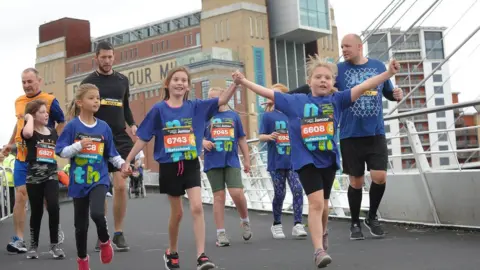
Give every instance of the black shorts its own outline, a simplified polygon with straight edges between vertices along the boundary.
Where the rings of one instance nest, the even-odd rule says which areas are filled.
[[[165,194],[172,196],[182,196],[185,194],[185,190],[195,187],[201,187],[200,164],[198,158],[193,160],[184,160],[179,162],[169,163],[160,163],[159,183],[160,189],[160,193]]]
[[[129,135],[127,134],[125,130],[121,131],[121,132],[113,134],[113,139],[116,149],[119,153],[121,157],[125,160],[133,147],[133,142]],[[114,172],[120,171],[120,170],[116,168],[109,161],[108,163],[108,169],[109,173]]]
[[[365,169],[365,162],[367,165],[367,171],[374,170],[386,171],[388,166],[388,150],[385,135],[379,135],[375,136],[340,139],[340,146],[342,158],[343,172],[351,176],[359,177],[364,175]]]
[[[317,168],[312,164],[308,164],[303,167],[297,171],[300,181],[307,196],[310,194],[320,190],[324,190],[324,199],[329,199],[334,180],[335,180],[336,169],[336,165],[326,168]]]

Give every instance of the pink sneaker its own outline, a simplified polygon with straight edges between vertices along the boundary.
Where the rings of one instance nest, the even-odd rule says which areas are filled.
[[[87,257],[83,259],[79,258],[77,258],[78,270],[90,270],[89,265],[89,257],[87,254]]]
[[[109,240],[105,243],[100,243],[100,259],[103,265],[104,264],[110,264],[113,258],[114,252],[113,248],[111,244],[111,240]]]

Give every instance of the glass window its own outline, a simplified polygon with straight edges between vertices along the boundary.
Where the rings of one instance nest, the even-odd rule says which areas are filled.
[[[388,47],[388,40],[386,35],[382,34],[378,34],[376,35],[372,35],[368,40],[368,56],[371,58],[377,59],[383,62],[387,62],[389,58],[389,55],[387,51]]]
[[[277,40],[276,44],[277,48],[277,65],[278,71],[277,78],[278,82],[284,84],[284,85],[288,85],[287,77],[286,56],[286,50],[285,41],[281,40]]]
[[[437,94],[443,94],[443,86],[434,86],[434,93]]]
[[[327,4],[328,4],[328,1],[322,0],[300,0],[300,21],[302,25],[309,27],[320,28],[325,29],[329,29],[328,12],[329,12]]]
[[[449,160],[449,158],[447,157],[441,157],[440,160],[440,164],[441,166],[450,165]]]
[[[191,100],[195,100],[196,98],[196,91],[195,84],[192,84],[191,88],[189,92],[188,99]]]
[[[392,149],[388,149],[388,155],[391,156],[392,154]]]
[[[446,122],[442,122],[444,121],[440,122],[437,122],[437,130],[441,130],[446,129]]]
[[[435,105],[437,106],[441,106],[445,104],[444,101],[444,99],[442,98],[435,98]]]
[[[433,77],[433,82],[442,82],[442,75],[440,74],[434,74]]]
[[[188,37],[186,34],[184,37],[184,46],[187,46],[188,44]]]
[[[208,97],[208,92],[210,88],[210,84],[209,80],[204,80],[206,81],[202,81],[201,83],[202,99],[207,99]]]
[[[442,38],[443,34],[440,32],[424,32],[425,43],[425,47],[427,54],[427,59],[444,59],[444,51]]]
[[[296,55],[297,67],[297,73],[298,83],[299,85],[303,85],[306,81],[306,76],[305,72],[306,68],[306,64],[303,43],[296,43],[295,46]]]
[[[196,33],[195,37],[196,35],[196,45],[200,45],[201,44],[200,33]]]
[[[446,145],[440,145],[439,148],[440,151],[448,151],[449,149],[450,148]]]
[[[388,109],[388,100],[383,100],[382,103],[383,109]]]
[[[233,97],[229,100],[228,104],[232,110],[233,109],[235,108],[235,104],[234,99],[235,96],[231,96]],[[228,89],[231,85],[234,82],[231,80],[226,80],[226,89]]]
[[[390,130],[390,126],[389,125],[385,125],[384,128],[385,133],[390,133],[391,131]]]
[[[287,87],[291,89],[295,88],[298,86],[297,81],[297,73],[295,67],[295,51],[294,46],[295,46],[293,42],[286,42],[287,63],[288,77],[288,83]]]
[[[448,141],[447,133],[439,133],[438,137],[438,141]]]
[[[442,118],[446,117],[446,115],[445,111],[441,112],[437,112],[436,115],[438,118]]]
[[[440,63],[432,63],[432,71],[438,66],[439,66]],[[441,70],[441,66],[440,68],[436,71],[440,71]]]

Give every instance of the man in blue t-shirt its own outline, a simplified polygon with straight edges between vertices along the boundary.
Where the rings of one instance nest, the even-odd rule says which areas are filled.
[[[342,158],[343,172],[349,175],[350,183],[348,194],[351,218],[350,240],[364,240],[359,218],[362,196],[362,189],[364,182],[365,162],[373,180],[370,189],[370,207],[369,212],[364,222],[374,237],[384,237],[383,229],[377,218],[376,214],[385,190],[388,160],[388,153],[385,135],[383,115],[382,96],[392,101],[399,101],[404,97],[401,88],[394,88],[390,80],[374,89],[367,91],[349,108],[342,112],[340,123],[340,146]],[[338,64],[338,73],[335,87],[340,91],[351,89],[369,78],[386,71],[385,64],[377,60],[364,57],[363,52],[363,44],[361,38],[355,34],[348,34],[343,39],[341,44],[344,62]],[[307,84],[288,93],[311,93]]]

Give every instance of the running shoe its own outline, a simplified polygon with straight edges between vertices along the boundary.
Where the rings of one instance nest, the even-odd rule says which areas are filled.
[[[242,230],[243,228],[243,232],[242,236],[245,241],[247,241],[251,239],[252,235],[250,224],[250,222],[244,221],[242,221],[241,224]]]
[[[197,260],[197,270],[205,270],[212,269],[216,267],[214,263],[210,261],[210,259],[204,254],[206,253],[202,253],[198,259]]]
[[[305,226],[302,224],[296,224],[292,229],[292,236],[298,238],[306,238],[308,234],[307,233],[305,230]]]
[[[165,269],[169,270],[174,269],[178,269],[180,268],[179,263],[179,256],[177,252],[173,253],[171,253],[169,249],[167,249],[163,257],[165,262]]]
[[[10,242],[7,246],[7,251],[10,253],[23,253],[27,252],[27,248],[25,243],[24,240],[21,239],[16,236],[14,237],[12,237],[12,242]]]
[[[87,254],[87,257],[83,259],[79,258],[77,258],[78,270],[90,270],[89,263],[89,257]]]
[[[363,240],[365,239],[363,234],[361,226],[359,222],[355,222],[351,224],[350,233],[350,240]]]
[[[223,232],[218,233],[217,238],[216,244],[218,247],[222,247],[229,246],[230,244],[229,239],[227,237],[226,232],[223,231]]]
[[[116,250],[121,252],[126,251],[128,251],[130,248],[126,242],[123,232],[118,233],[120,234],[115,233],[113,239],[113,243],[116,247]]]
[[[285,237],[283,230],[283,228],[282,224],[278,224],[276,225],[272,225],[271,228],[271,232],[274,239],[284,239]]]
[[[317,249],[317,250],[314,255],[314,257],[315,265],[319,268],[323,268],[325,267],[332,262],[332,258],[322,249]]]
[[[114,252],[111,242],[111,240],[109,240],[105,243],[100,243],[100,257],[102,264],[110,264],[113,258]]]
[[[51,244],[49,253],[53,256],[54,259],[61,259],[65,258],[65,254],[63,250],[60,248],[59,244]]]
[[[365,225],[369,230],[372,236],[379,238],[384,237],[385,234],[383,229],[382,226],[378,220],[378,219],[375,215],[375,218],[370,218],[367,216],[368,217],[364,219],[364,223]]]
[[[27,259],[38,259],[39,257],[37,250],[37,247],[32,247],[27,251],[26,255]]]

